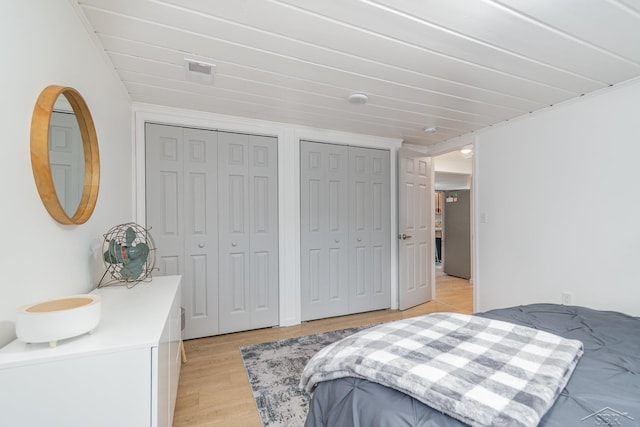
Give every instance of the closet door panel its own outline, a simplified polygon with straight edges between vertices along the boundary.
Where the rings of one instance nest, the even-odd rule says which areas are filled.
[[[300,150],[301,180],[301,314],[302,320],[307,320],[348,314],[348,222],[348,150],[346,146],[301,141]]]
[[[218,137],[219,197],[221,201],[219,212],[219,304],[220,332],[225,333],[251,329],[249,280],[250,234],[248,226],[250,217],[248,188],[249,170],[249,141],[247,135],[219,132]]]
[[[182,297],[186,321],[184,335],[185,339],[213,335],[219,333],[217,303],[217,187],[217,171],[216,132],[154,124],[146,124],[146,224],[157,244],[156,264],[159,268],[159,275],[183,275]]]
[[[188,299],[182,298],[189,321],[184,334],[186,339],[219,334],[218,303],[218,249],[217,240],[218,236],[217,223],[218,198],[217,185],[217,132],[208,130],[184,128],[184,236],[185,258],[188,265],[183,274],[183,289],[188,288]]]
[[[349,174],[349,219],[349,239],[350,243],[349,256],[349,312],[353,313],[369,310],[371,290],[372,266],[370,240],[371,218],[370,170],[371,166],[370,149],[349,147],[349,159],[350,165]]]
[[[155,194],[147,196],[148,206],[153,205],[157,208],[147,213],[147,226],[153,227],[152,236],[163,249],[156,252],[156,264],[162,275],[171,275],[182,274],[182,254],[183,250],[182,233],[183,228],[181,222],[182,216],[182,193],[179,189],[182,185],[182,174],[177,170],[155,170],[156,184]],[[154,173],[147,168],[148,173]]]
[[[181,128],[154,124],[145,124],[146,188],[146,224],[156,243],[156,265],[159,269],[159,275],[183,274],[183,256],[184,252],[183,231],[183,194],[182,190],[184,170],[183,165],[183,134]]]
[[[352,313],[386,308],[390,307],[390,216],[389,207],[390,201],[389,152],[384,150],[350,147],[350,220],[350,309]]]
[[[249,160],[250,164],[249,175],[249,193],[250,221],[249,225],[251,238],[250,242],[251,264],[250,275],[251,319],[251,328],[257,328],[278,325],[278,284],[279,280],[278,269],[278,217],[277,202],[278,198],[277,189],[277,138],[271,137],[250,135],[249,140]]]
[[[375,295],[385,294],[389,286],[389,282],[385,279],[388,275],[388,270],[384,265],[388,262],[385,258],[386,254],[383,245],[373,246],[373,251],[372,288],[372,293]]]
[[[220,200],[226,201],[219,211],[220,289],[220,324],[222,333],[272,326],[278,324],[278,279],[277,138],[219,132],[219,182]]]
[[[391,230],[389,206],[390,200],[389,151],[301,141],[301,269],[302,319],[306,320],[379,309],[390,307],[390,274]]]
[[[371,310],[385,309],[390,307],[391,272],[390,268],[391,258],[391,240],[390,197],[390,153],[386,150],[370,149],[369,153],[371,157],[370,182],[370,224],[369,239],[371,262],[372,266],[370,270],[372,276],[370,280],[371,285],[370,306]]]
[[[349,262],[351,266],[350,277],[351,290],[349,304],[351,313],[389,308],[391,304],[390,288],[391,284],[391,229],[389,207],[390,200],[389,175],[389,151],[365,148],[349,147],[349,155],[351,160],[350,177],[350,216],[351,220],[350,231],[351,248]]]
[[[150,124],[146,124],[147,186],[147,223],[158,243],[157,263],[162,274],[179,274],[183,276],[183,302],[186,312],[185,339],[276,325],[278,321],[278,229],[277,192],[277,138]]]

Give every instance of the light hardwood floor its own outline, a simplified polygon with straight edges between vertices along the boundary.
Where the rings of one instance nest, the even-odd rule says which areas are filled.
[[[174,422],[175,427],[200,427],[209,426],[242,427],[261,426],[258,414],[246,374],[239,349],[242,346],[379,322],[388,321],[442,311],[455,311],[465,313],[472,313],[473,289],[469,281],[444,275],[438,270],[436,284],[436,299],[405,311],[385,310],[312,321],[297,326],[263,329],[185,341],[187,360],[182,366],[177,398]]]

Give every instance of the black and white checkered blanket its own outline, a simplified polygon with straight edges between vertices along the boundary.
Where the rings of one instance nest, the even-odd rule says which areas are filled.
[[[506,322],[457,313],[437,313],[383,324],[364,330],[324,348],[310,360],[303,372],[300,383],[301,388],[311,393],[319,382],[344,377],[359,377],[396,389],[415,398],[436,409],[472,426],[536,426],[566,385],[583,351],[582,342],[567,339],[542,331]]]

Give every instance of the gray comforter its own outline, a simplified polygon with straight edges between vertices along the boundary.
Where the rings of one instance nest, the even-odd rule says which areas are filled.
[[[636,426],[640,424],[640,319],[618,313],[598,311],[579,307],[571,307],[548,304],[537,304],[506,309],[495,310],[479,315],[486,318],[502,320],[526,326],[583,342],[585,351],[569,381],[554,404],[540,422],[540,426],[584,426],[601,425]],[[319,383],[314,391],[306,427],[329,426],[387,426],[391,427],[412,426],[461,426],[465,424],[438,411],[406,394],[371,381],[351,376]]]
[[[324,348],[311,359],[302,374],[301,386],[310,392],[318,382],[351,376],[370,380],[402,392],[444,413],[475,427],[490,427],[496,425],[508,425],[514,427],[535,427],[564,387],[583,351],[581,342],[508,322],[457,313],[436,313],[387,323],[364,330]]]

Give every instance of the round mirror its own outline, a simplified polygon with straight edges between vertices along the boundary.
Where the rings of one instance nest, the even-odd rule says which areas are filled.
[[[56,221],[65,224],[80,224],[86,222],[93,212],[97,198],[99,183],[99,159],[97,138],[93,121],[89,110],[83,98],[74,88],[52,85],[42,91],[35,105],[31,125],[31,157],[33,173],[41,199],[47,210]]]

